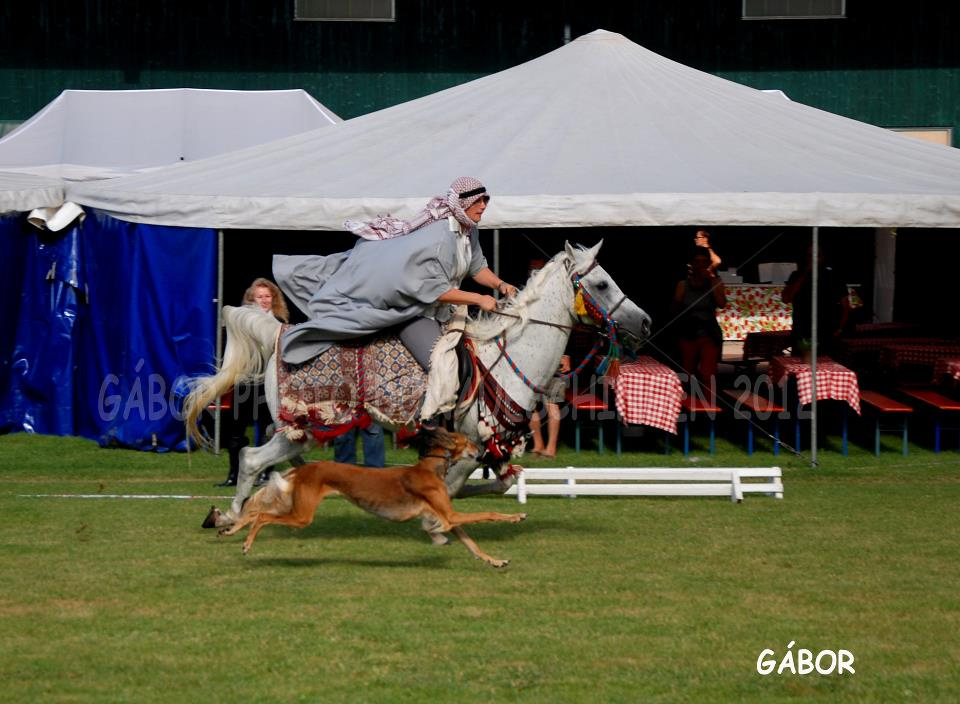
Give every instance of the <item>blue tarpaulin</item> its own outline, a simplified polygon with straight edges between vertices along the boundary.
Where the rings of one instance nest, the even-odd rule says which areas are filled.
[[[71,227],[62,232],[54,233],[16,229],[4,234],[22,243],[13,247],[23,249],[15,263],[20,267],[21,284],[19,288],[18,309],[15,319],[12,350],[7,360],[9,372],[0,419],[0,427],[50,434],[73,434],[73,407],[74,331],[78,313],[81,283],[79,241],[80,227]]]
[[[21,292],[24,279],[24,263],[30,240],[25,233],[28,226],[22,215],[8,214],[0,217],[0,279],[9,292],[0,308],[0,403],[6,398],[10,384],[11,373],[17,326],[21,305]],[[0,430],[4,424],[4,416],[0,412]]]
[[[93,211],[79,226],[65,233],[31,233],[19,227],[2,230],[2,235],[28,239],[21,258],[23,273],[8,387],[0,398],[0,429],[79,435],[110,445],[159,450],[184,448],[184,430],[172,399],[177,379],[211,371],[214,362],[216,253],[216,234],[214,230],[143,225],[123,222]],[[15,251],[15,245],[2,244],[2,252]]]

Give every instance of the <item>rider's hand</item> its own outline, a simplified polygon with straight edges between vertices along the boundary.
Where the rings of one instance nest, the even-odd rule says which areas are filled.
[[[489,312],[495,311],[497,307],[497,302],[492,296],[486,295],[480,295],[477,304],[482,310]]]
[[[517,288],[509,283],[502,281],[501,280],[496,289],[499,293],[509,298],[515,296],[517,292]]]

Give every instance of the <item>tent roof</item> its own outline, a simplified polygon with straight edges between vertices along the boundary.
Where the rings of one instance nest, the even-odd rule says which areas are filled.
[[[32,174],[10,173],[0,172],[0,213],[29,211],[37,208],[56,207],[62,203],[64,194],[62,181]]]
[[[209,157],[341,122],[338,117],[302,90],[240,91],[188,89],[119,91],[66,90],[33,117],[0,141],[0,169],[80,180],[108,178],[141,170]]]
[[[342,220],[384,213],[409,216],[460,174],[481,177],[494,197],[482,223],[487,227],[536,227],[609,225],[960,226],[960,150],[931,144],[822,111],[707,74],[666,59],[614,33],[598,30],[530,62],[432,95],[345,122],[332,129],[317,130],[245,150],[99,184],[70,184],[68,197],[125,219],[162,224],[237,228],[342,229]]]

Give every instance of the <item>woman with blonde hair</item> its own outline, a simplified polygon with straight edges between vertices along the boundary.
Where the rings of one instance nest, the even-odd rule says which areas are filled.
[[[289,322],[289,310],[283,293],[275,283],[263,277],[259,277],[253,281],[246,291],[243,297],[243,304],[249,306],[258,306],[265,312],[270,313],[279,320],[285,323]]]
[[[265,439],[266,431],[271,419],[265,400],[264,388],[262,384],[239,384],[234,388],[232,407],[226,418],[227,447],[229,458],[229,469],[228,478],[216,486],[235,486],[237,481],[240,450],[249,444],[246,432],[251,423],[255,423],[261,440]],[[272,315],[283,323],[289,322],[289,311],[284,295],[276,284],[266,278],[260,277],[252,282],[245,292],[242,301],[243,305],[256,308],[267,314]],[[261,478],[265,478],[273,468],[266,468]]]

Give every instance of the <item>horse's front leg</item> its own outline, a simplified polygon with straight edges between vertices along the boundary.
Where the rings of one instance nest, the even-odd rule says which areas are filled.
[[[479,495],[490,494],[503,494],[515,484],[517,479],[517,473],[511,472],[506,473],[502,478],[494,476],[491,480],[482,483],[470,484],[465,483],[469,476],[478,465],[476,462],[462,462],[454,465],[448,473],[446,479],[449,495],[458,498],[466,498]]]
[[[466,482],[470,475],[479,465],[478,461],[471,459],[461,459],[450,467],[447,472],[445,479],[448,494],[451,498],[462,496],[461,492],[465,488]]]

